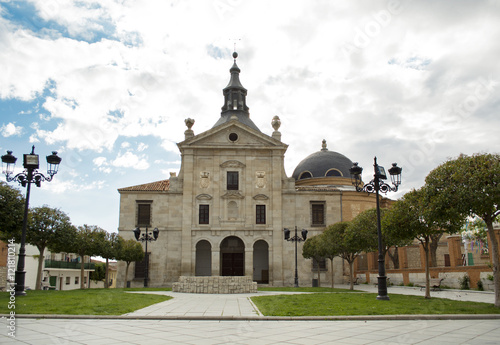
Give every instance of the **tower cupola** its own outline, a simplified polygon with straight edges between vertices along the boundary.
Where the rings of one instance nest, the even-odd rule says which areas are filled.
[[[250,118],[249,112],[249,108],[246,104],[247,89],[244,88],[239,79],[240,69],[236,63],[236,59],[239,53],[235,52],[233,54],[234,61],[233,65],[229,71],[231,75],[229,83],[223,90],[224,100],[224,104],[221,109],[221,116],[213,127],[215,127],[225,123],[232,119],[236,119],[242,123],[260,132],[260,131]]]

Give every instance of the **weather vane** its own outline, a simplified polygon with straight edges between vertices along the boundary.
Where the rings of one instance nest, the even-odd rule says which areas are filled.
[[[241,38],[231,38],[233,39],[229,39],[233,41],[234,46],[233,48],[233,52],[236,52],[236,45],[237,41],[241,41]]]

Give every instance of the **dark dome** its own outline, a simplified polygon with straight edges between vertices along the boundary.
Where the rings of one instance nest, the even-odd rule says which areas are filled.
[[[292,177],[296,180],[308,178],[331,177],[341,177],[350,178],[349,169],[352,167],[353,163],[349,158],[337,152],[329,151],[326,147],[326,141],[323,139],[323,146],[322,150],[314,153],[307,157],[298,164],[293,173]]]

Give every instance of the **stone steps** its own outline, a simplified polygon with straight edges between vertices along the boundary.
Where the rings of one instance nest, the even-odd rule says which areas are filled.
[[[206,276],[202,277],[186,276],[180,276],[179,282],[173,283],[172,292],[192,293],[223,294],[255,293],[257,292],[257,283],[252,281],[252,277],[248,276]]]

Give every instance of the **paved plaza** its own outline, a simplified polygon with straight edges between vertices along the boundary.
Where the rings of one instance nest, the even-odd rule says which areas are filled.
[[[352,318],[345,320],[325,320],[321,318],[304,318],[300,319],[263,317],[250,300],[249,296],[276,294],[283,294],[283,292],[260,292],[256,294],[215,295],[205,294],[186,294],[170,292],[150,292],[170,295],[174,298],[120,317],[102,317],[98,319],[93,317],[71,316],[46,318],[42,316],[16,319],[16,338],[8,336],[8,319],[1,319],[0,344],[185,344],[405,344],[498,344],[500,337],[500,318],[477,318],[473,316],[454,316],[444,320],[422,318],[405,320],[400,317],[374,317]],[[433,297],[442,297],[493,303],[494,294],[455,290],[449,291],[432,292]],[[421,294],[420,289],[391,287],[388,293]],[[377,292],[373,286],[359,285],[356,289]]]

